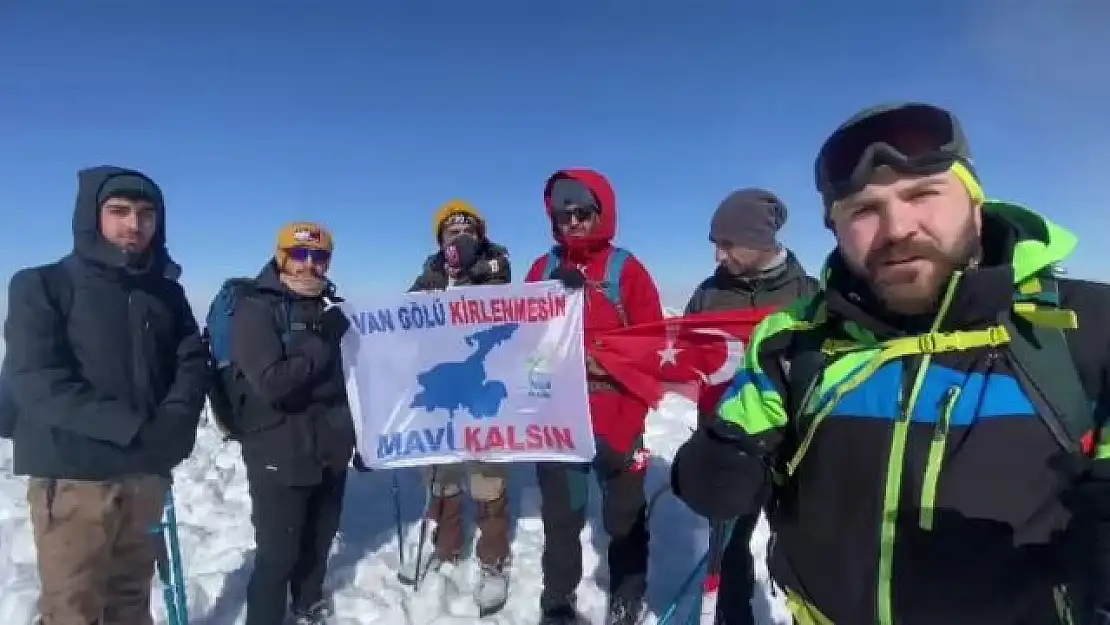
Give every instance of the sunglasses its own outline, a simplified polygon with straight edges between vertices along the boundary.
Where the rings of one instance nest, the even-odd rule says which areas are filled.
[[[553,211],[552,217],[556,224],[563,225],[571,222],[572,218],[576,219],[579,223],[587,221],[600,213],[596,206],[572,206]]]
[[[869,183],[878,168],[886,166],[900,173],[912,175],[934,175],[949,170],[957,160],[969,166],[966,141],[958,121],[947,111],[930,105],[910,104],[866,114],[838,129],[826,142],[819,154],[815,169],[816,184],[820,193],[830,201],[836,201],[859,191]]]
[[[325,264],[329,262],[331,257],[331,252],[327,250],[310,248],[296,247],[285,249],[288,258],[295,262],[304,263],[311,259],[314,264],[319,265]]]

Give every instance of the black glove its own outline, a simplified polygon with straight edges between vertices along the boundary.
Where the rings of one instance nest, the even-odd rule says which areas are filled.
[[[194,416],[175,407],[157,409],[156,414],[143,423],[135,440],[141,454],[156,466],[168,468],[175,467],[191,454],[195,445],[199,414]]]
[[[628,469],[631,464],[631,458],[629,454],[621,454],[608,444],[598,438],[595,443],[596,447],[596,452],[593,462],[593,466],[599,478],[607,479],[614,477]]]
[[[357,471],[362,472],[370,472],[373,470],[367,466],[364,461],[361,455],[358,451],[355,451],[352,460],[352,465]]]
[[[340,306],[335,305],[327,307],[320,316],[318,324],[318,334],[329,344],[338,344],[346,333],[350,326],[350,321],[346,314]],[[334,302],[337,300],[333,299],[330,301]]]
[[[453,239],[444,247],[443,252],[445,267],[454,275],[468,272],[476,263],[481,243],[477,237],[467,234],[461,234]]]
[[[584,288],[586,284],[586,278],[582,272],[575,268],[560,264],[551,273],[551,278],[560,281],[564,287],[569,290],[576,290]]]
[[[1092,460],[1073,452],[1063,452],[1052,459],[1050,466],[1055,470],[1063,485],[1059,501],[1074,515],[1070,526],[1072,557],[1076,560],[1073,564],[1085,579],[1078,585],[1086,589],[1085,605],[1101,608],[1093,611],[1089,606],[1085,611],[1091,620],[1082,622],[1110,625],[1110,535],[1110,462],[1103,460]]]
[[[679,448],[672,466],[671,485],[675,495],[697,514],[713,521],[726,521],[756,513],[761,507],[770,479],[768,467],[760,457],[755,454],[754,446],[745,443],[746,435],[730,425],[718,423],[709,428],[700,428]]]
[[[1084,623],[1088,625],[1110,625],[1110,608],[1096,608],[1088,618],[1084,620],[1080,620],[1079,623]]]

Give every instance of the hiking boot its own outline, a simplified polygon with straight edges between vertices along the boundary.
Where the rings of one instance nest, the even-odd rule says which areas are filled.
[[[294,619],[293,621],[295,625],[328,625],[330,621],[334,616],[334,609],[330,603],[326,601],[321,601],[303,610],[294,610]]]
[[[509,515],[508,496],[503,492],[500,497],[491,501],[476,502],[477,524],[479,534],[475,547],[476,554],[480,562],[485,566],[501,568],[500,564],[504,562],[510,557],[510,545],[509,534],[511,525]]]
[[[639,625],[644,617],[645,611],[645,607],[642,600],[638,599],[631,599],[623,597],[614,597],[610,602],[608,614],[605,623],[608,625]]]
[[[474,600],[479,609],[480,617],[485,617],[499,612],[504,606],[507,601],[509,578],[507,567],[500,564],[487,565],[483,564],[480,569],[478,582],[474,592]]]
[[[579,616],[572,604],[564,604],[544,609],[538,625],[577,625],[581,622]]]
[[[442,562],[457,561],[462,551],[463,543],[463,532],[462,519],[463,503],[461,495],[456,495],[448,497],[434,497],[430,503],[427,514],[429,519],[435,523],[432,538],[436,559]]]

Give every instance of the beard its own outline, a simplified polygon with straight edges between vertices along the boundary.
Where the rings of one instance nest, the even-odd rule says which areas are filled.
[[[966,267],[980,253],[980,238],[974,222],[970,218],[950,250],[942,250],[928,240],[918,239],[895,242],[873,251],[864,260],[864,274],[874,293],[890,312],[902,315],[918,315],[935,311],[942,293],[955,270]]]

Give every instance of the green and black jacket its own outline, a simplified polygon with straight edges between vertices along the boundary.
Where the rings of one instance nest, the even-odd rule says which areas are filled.
[[[823,292],[768,317],[754,332],[746,360],[720,406],[719,418],[743,429],[766,454],[777,475],[771,521],[776,536],[769,558],[770,572],[787,593],[796,621],[802,625],[1050,625],[1070,622],[1066,584],[1078,579],[1077,566],[1070,554],[1076,524],[1059,500],[1064,481],[1053,468],[1062,454],[1077,453],[1020,367],[1005,320],[1020,314],[1039,324],[1071,319],[1066,341],[1077,374],[1089,406],[1105,406],[1110,348],[1110,286],[1054,277],[1055,268],[1075,249],[1076,236],[1019,206],[989,201],[984,207],[982,263],[951,278],[937,314],[909,332],[913,322],[884,315],[867,290],[850,277],[835,251],[827,261]],[[1049,311],[1021,303],[1021,294],[1036,291],[1043,280],[1058,287],[1059,306]],[[803,390],[789,371],[815,356],[821,361]],[[1088,450],[1098,463],[1110,458],[1110,444]],[[1087,414],[1091,424],[1101,423],[1101,408]]]

